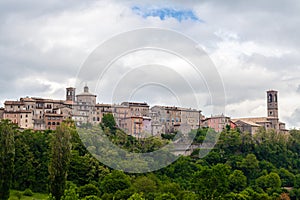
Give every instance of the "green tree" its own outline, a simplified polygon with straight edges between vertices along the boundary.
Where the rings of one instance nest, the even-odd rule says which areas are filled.
[[[266,191],[268,189],[277,189],[281,187],[281,181],[279,175],[277,173],[271,172],[270,174],[262,176],[256,179],[256,183],[258,186]]]
[[[248,154],[242,161],[238,163],[238,166],[244,173],[248,178],[255,178],[257,175],[259,168],[259,162],[254,154]]]
[[[26,131],[22,132],[17,132],[15,135],[15,163],[14,176],[13,187],[19,190],[24,190],[27,188],[31,188],[34,183],[35,179],[35,170],[33,166],[34,158],[33,152],[31,151],[29,142],[28,141],[28,134],[32,135],[31,131],[24,130]]]
[[[155,200],[176,200],[176,197],[171,193],[163,193],[159,194],[156,198],[155,196]]]
[[[220,149],[224,150],[227,155],[236,153],[240,148],[242,142],[241,139],[240,134],[236,129],[232,129],[228,131],[227,130],[223,130],[221,133],[219,138],[218,145],[217,145]]]
[[[181,191],[180,185],[176,183],[170,182],[172,183],[168,182],[170,183],[165,183],[162,185],[160,191],[161,189],[162,193],[170,193],[174,195],[176,197],[178,196],[180,191]]]
[[[221,197],[226,194],[229,190],[229,182],[228,178],[230,171],[230,167],[224,164],[217,164],[217,165],[210,167],[212,168],[206,167],[195,173],[193,180],[193,190],[199,195],[200,199],[213,199],[217,197]]]
[[[10,121],[6,120],[2,120],[0,123],[0,199],[1,199],[5,200],[9,198],[11,184],[12,182],[12,178],[14,166],[15,147],[14,136],[14,126]]]
[[[229,177],[229,183],[231,191],[235,192],[239,192],[245,189],[247,185],[247,178],[242,171],[238,170],[234,170],[234,171]]]
[[[108,114],[104,114],[102,118],[102,124],[106,127],[107,127],[114,133],[115,133],[116,127],[116,123],[114,118],[112,114],[110,113],[106,113]]]
[[[116,170],[113,170],[112,173],[111,173],[105,177],[101,183],[101,187],[103,192],[106,193],[111,193],[113,194],[119,190],[123,190],[128,188],[131,186],[130,179],[124,172]]]
[[[280,168],[280,171],[279,169],[278,173],[282,182],[282,186],[285,187],[292,187],[294,186],[295,178],[294,174],[293,174],[287,170],[283,168]]]
[[[300,174],[296,174],[298,175],[295,175],[294,187],[296,188],[300,188]]]
[[[65,187],[66,186],[67,172],[68,167],[70,158],[71,146],[70,139],[71,141],[71,133],[70,133],[72,129],[71,126],[72,126],[70,122],[66,123],[62,123],[61,125],[57,127],[55,132],[53,135],[51,142],[51,153],[49,170],[50,178],[50,192],[56,200],[60,200],[64,193]]]
[[[66,188],[64,192],[64,197],[63,195],[62,200],[77,200],[79,199],[79,195],[76,192],[77,188],[75,184],[71,182],[67,182],[66,184]]]
[[[78,188],[79,197],[83,198],[84,197],[94,195],[94,196],[98,196],[100,195],[100,191],[95,185],[91,184],[87,184]]]
[[[143,198],[143,193],[135,193],[131,196],[130,197],[128,200],[145,200],[145,198]]]
[[[158,189],[157,188],[156,182],[149,178],[145,176],[139,176],[141,177],[137,177],[135,181],[133,183],[134,188],[138,191],[136,192],[143,193],[147,193],[154,192]]]

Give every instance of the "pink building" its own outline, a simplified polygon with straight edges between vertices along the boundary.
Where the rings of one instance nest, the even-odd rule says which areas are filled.
[[[230,122],[230,117],[228,117],[222,114],[223,115],[218,115],[209,117],[205,119],[204,118],[203,125],[204,127],[208,127],[213,129],[217,132],[220,132],[226,128],[226,125],[231,125]]]

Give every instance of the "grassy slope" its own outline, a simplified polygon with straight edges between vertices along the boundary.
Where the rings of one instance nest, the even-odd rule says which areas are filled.
[[[21,200],[46,200],[48,196],[48,194],[34,193],[33,196],[26,196],[22,195]],[[10,196],[9,200],[18,200],[17,196],[16,195],[17,192],[20,192],[22,194],[24,193],[21,191],[11,190],[10,195]]]

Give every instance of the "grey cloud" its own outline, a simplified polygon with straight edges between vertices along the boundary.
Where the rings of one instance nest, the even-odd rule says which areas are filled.
[[[263,66],[268,69],[272,71],[280,71],[297,72],[300,68],[300,52],[298,53],[294,53],[283,55],[280,57],[267,57],[263,55],[258,54],[254,54],[249,57],[246,57],[245,55],[245,62],[250,63],[257,64]]]
[[[297,93],[300,93],[300,84],[299,84],[297,89]]]
[[[291,116],[287,118],[288,123],[292,125],[292,128],[297,127],[299,128],[300,126],[300,108],[296,108],[298,109],[295,109]]]

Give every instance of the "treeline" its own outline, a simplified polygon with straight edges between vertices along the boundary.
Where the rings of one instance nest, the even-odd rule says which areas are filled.
[[[291,130],[287,135],[261,129],[254,137],[247,133],[242,133],[235,129],[228,128],[221,133],[218,142],[210,153],[202,159],[198,158],[199,151],[194,151],[190,157],[181,157],[175,162],[167,167],[154,172],[142,174],[129,174],[109,168],[100,163],[87,151],[74,127],[68,125],[68,131],[62,130],[70,135],[70,153],[67,157],[66,182],[62,181],[63,192],[60,199],[153,199],[157,200],[164,199],[253,199],[300,199],[300,130]],[[54,142],[57,131],[37,131],[27,130],[21,131],[11,123],[2,121],[0,125],[1,143],[1,166],[0,188],[1,194],[8,185],[1,180],[7,180],[11,172],[11,189],[21,190],[30,189],[34,192],[51,193],[51,188],[53,173],[50,169],[54,162],[53,157],[55,153]],[[140,141],[126,135],[121,131],[115,128],[115,124],[108,119],[108,123],[102,124],[104,131],[114,143],[125,149],[135,152],[148,152],[156,149],[167,143],[167,140],[158,138]],[[196,133],[194,144],[203,142],[208,129],[199,129]],[[7,161],[13,162],[14,169],[6,171]],[[55,195],[51,194],[48,199],[54,199]]]

